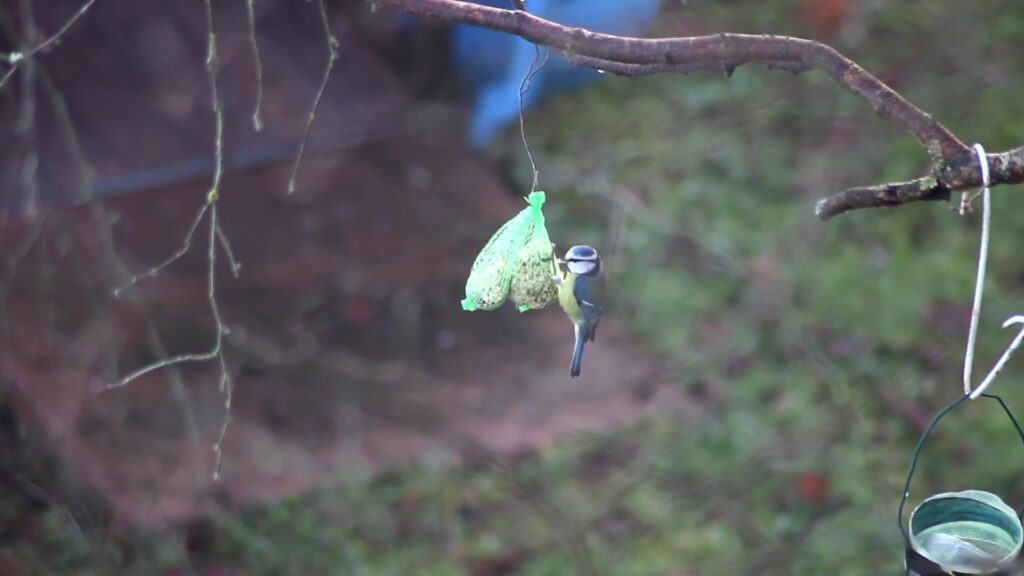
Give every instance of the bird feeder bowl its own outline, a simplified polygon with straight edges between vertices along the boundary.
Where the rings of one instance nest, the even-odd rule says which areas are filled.
[[[965,395],[952,402],[939,412],[926,429],[919,440],[913,456],[898,509],[899,524],[906,543],[905,567],[907,576],[980,575],[1011,576],[1024,576],[1023,566],[1018,558],[1024,543],[1024,530],[1020,515],[997,495],[979,490],[941,493],[922,500],[910,515],[908,524],[904,525],[902,520],[904,506],[910,494],[910,487],[922,449],[931,433],[942,418],[972,396]],[[1023,442],[1024,430],[1001,397],[988,394],[978,396],[998,402]]]
[[[1017,513],[994,494],[976,490],[937,494],[921,502],[911,515],[909,523],[909,547],[907,551],[907,565],[913,573],[922,576],[957,574],[976,574],[1015,575],[1021,572],[1014,562],[1022,548],[1024,530]]]

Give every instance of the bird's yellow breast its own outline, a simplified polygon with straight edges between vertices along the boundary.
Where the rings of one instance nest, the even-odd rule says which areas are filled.
[[[573,292],[575,283],[577,276],[573,274],[566,272],[563,277],[562,282],[559,286],[559,304],[565,312],[574,323],[582,323],[583,319],[583,314],[580,308]]]

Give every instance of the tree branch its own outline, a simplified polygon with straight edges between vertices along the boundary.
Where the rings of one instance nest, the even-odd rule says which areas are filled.
[[[571,63],[628,76],[662,73],[686,73],[697,70],[723,70],[728,76],[737,66],[751,62],[762,63],[770,68],[798,72],[813,69],[826,74],[841,87],[862,99],[881,117],[891,121],[915,138],[931,158],[931,175],[914,181],[848,190],[819,202],[817,212],[823,220],[852,209],[898,205],[909,202],[948,198],[952,192],[980,186],[980,176],[976,162],[969,148],[944,126],[874,76],[829,46],[812,40],[784,36],[723,33],[705,36],[651,39],[622,37],[561,25],[520,10],[507,10],[456,0],[367,0],[373,4],[417,15],[487,28],[508,33],[561,52]],[[989,155],[992,171],[992,185],[1024,182],[1024,151],[1023,147],[1003,153]]]
[[[952,192],[971,189],[981,186],[979,167],[975,161],[942,163],[941,168],[947,176],[946,183],[933,176],[927,176],[907,182],[891,183],[875,186],[852,188],[823,199],[816,204],[815,214],[824,221],[839,214],[857,209],[880,207],[894,207],[908,202],[950,199]],[[991,173],[991,182],[1007,184],[1024,182],[1024,146],[1005,152],[987,155]]]

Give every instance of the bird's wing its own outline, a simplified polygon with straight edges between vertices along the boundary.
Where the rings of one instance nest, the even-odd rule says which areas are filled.
[[[578,305],[583,313],[585,334],[586,340],[591,341],[595,339],[597,327],[600,321],[601,312],[601,308],[597,305],[593,303],[591,286],[592,282],[576,280],[573,291]]]

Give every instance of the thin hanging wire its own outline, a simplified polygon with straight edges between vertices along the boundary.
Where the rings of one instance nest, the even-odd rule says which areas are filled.
[[[899,527],[905,541],[909,544],[909,536],[903,521],[903,513],[905,505],[910,493],[910,485],[918,464],[919,457],[925,444],[931,433],[936,426],[943,417],[970,397],[966,394],[959,397],[941,410],[932,420],[919,439],[912,456],[911,464],[906,478],[898,509],[897,519]]]
[[[518,93],[519,121],[522,141],[526,150],[531,166],[533,178],[531,188],[531,193],[536,191],[539,183],[539,175],[533,155],[526,136],[523,103],[523,97],[529,91],[532,79],[547,63],[550,57],[550,50],[546,49],[543,50],[544,56],[541,61],[541,49],[539,45],[534,44],[535,52],[534,58],[531,62],[528,70],[521,82]]]
[[[909,535],[903,520],[903,514],[906,502],[910,494],[910,486],[917,467],[920,455],[927,440],[936,426],[942,418],[972,396],[967,394],[959,397],[943,408],[932,420],[919,439],[912,456],[911,464],[906,478],[898,509],[897,520],[901,532],[908,545],[910,541]],[[989,398],[998,402],[1017,432],[1024,445],[1024,430],[1002,398],[996,395],[981,393],[979,397]],[[1024,509],[1017,516],[1024,516]]]

